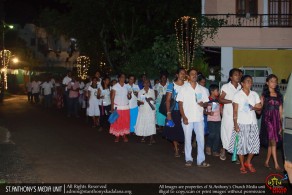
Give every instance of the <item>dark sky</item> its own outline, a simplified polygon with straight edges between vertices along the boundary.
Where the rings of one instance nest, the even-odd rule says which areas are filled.
[[[62,6],[55,0],[0,0],[0,15],[2,19],[4,14],[6,23],[18,24],[33,23],[36,21],[38,16],[42,9],[46,8],[57,9],[62,9]]]

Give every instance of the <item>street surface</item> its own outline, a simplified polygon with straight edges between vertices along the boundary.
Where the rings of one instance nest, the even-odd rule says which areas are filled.
[[[33,182],[40,183],[264,183],[267,176],[272,173],[276,173],[273,169],[269,170],[263,166],[266,153],[266,149],[261,149],[260,154],[253,159],[254,166],[258,171],[253,174],[249,173],[244,175],[240,174],[239,169],[239,165],[231,162],[231,155],[228,155],[226,161],[222,161],[217,157],[207,156],[207,162],[211,163],[211,168],[185,167],[183,154],[180,158],[175,158],[170,142],[162,138],[161,134],[156,134],[156,139],[157,143],[150,146],[146,143],[140,143],[140,139],[133,135],[129,136],[129,143],[122,142],[114,143],[114,137],[105,130],[101,132],[91,127],[84,116],[80,118],[67,118],[65,112],[54,109],[45,110],[41,105],[33,105],[27,102],[26,96],[12,96],[6,98],[0,106],[0,176],[1,182],[16,183],[29,183]],[[10,139],[5,141],[7,132],[11,134]],[[282,166],[281,152],[279,150],[279,158]],[[192,157],[196,157],[195,151]]]

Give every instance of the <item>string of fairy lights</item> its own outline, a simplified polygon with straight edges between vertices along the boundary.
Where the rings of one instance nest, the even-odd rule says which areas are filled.
[[[195,47],[195,34],[197,26],[197,21],[195,18],[188,16],[184,16],[180,18],[175,22],[176,37],[177,43],[177,48],[179,56],[179,62],[182,67],[186,69],[189,69],[195,58],[195,51],[194,53]]]
[[[0,55],[1,63],[3,68],[1,70],[1,74],[3,71],[4,77],[4,86],[6,90],[8,88],[7,81],[7,70],[8,66],[11,56],[11,52],[8,50],[2,50],[1,52],[0,50]]]
[[[82,79],[86,79],[88,74],[88,70],[90,63],[90,58],[86,56],[79,56],[77,59],[77,63],[76,68],[77,66],[77,71],[78,77],[80,77]]]

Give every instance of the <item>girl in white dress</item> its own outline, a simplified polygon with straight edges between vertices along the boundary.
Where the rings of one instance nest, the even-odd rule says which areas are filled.
[[[150,89],[150,82],[148,79],[144,81],[144,87],[138,94],[138,101],[139,109],[137,121],[135,129],[135,134],[138,136],[143,136],[141,142],[145,142],[145,137],[150,136],[150,145],[155,142],[153,136],[156,132],[155,117],[155,106],[154,104],[155,94],[153,89]]]
[[[91,127],[95,128],[99,123],[100,110],[99,109],[99,101],[97,97],[98,89],[97,79],[95,76],[92,80],[92,84],[88,87],[88,100],[89,98],[88,106],[87,110],[88,116],[92,117],[93,121],[93,126]]]
[[[221,89],[221,93],[219,97],[219,102],[224,105],[223,110],[223,114],[221,124],[221,139],[223,147],[220,154],[220,158],[221,160],[225,160],[226,158],[225,149],[228,150],[231,137],[233,129],[234,129],[233,122],[233,110],[232,101],[235,94],[236,93],[241,89],[240,80],[241,78],[239,69],[234,68],[230,70],[229,74],[230,82],[226,84],[223,85]]]

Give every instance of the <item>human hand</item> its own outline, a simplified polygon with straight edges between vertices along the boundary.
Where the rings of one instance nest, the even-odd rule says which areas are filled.
[[[183,123],[186,125],[190,124],[188,122],[188,121],[187,117],[183,117]]]

